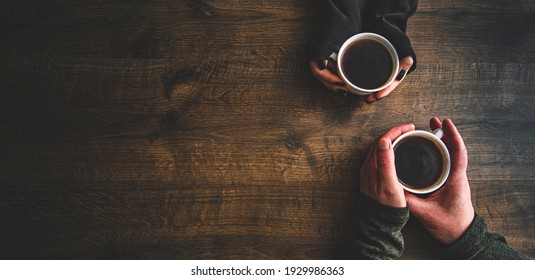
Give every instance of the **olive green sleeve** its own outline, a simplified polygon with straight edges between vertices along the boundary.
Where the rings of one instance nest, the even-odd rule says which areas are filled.
[[[408,207],[400,208],[392,207],[384,205],[366,196],[359,194],[356,207],[356,219],[354,228],[351,233],[349,251],[350,249],[350,255],[359,259],[393,259],[398,257],[403,253],[404,245],[401,230],[406,223],[409,217]]]
[[[490,233],[487,230],[484,220],[476,213],[474,219],[468,229],[459,240],[448,246],[443,246],[442,251],[445,257],[451,259],[468,259],[491,260],[517,260],[528,259],[527,257],[508,245],[507,244],[505,239],[502,235]]]

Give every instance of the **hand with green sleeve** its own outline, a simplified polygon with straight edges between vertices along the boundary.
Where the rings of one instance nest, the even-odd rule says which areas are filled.
[[[444,186],[424,199],[409,193],[405,195],[410,213],[419,219],[424,227],[439,243],[445,257],[459,259],[525,259],[526,257],[507,245],[503,236],[488,233],[483,219],[476,214],[472,205],[470,188],[467,176],[468,156],[464,142],[456,127],[449,118],[441,122],[436,117],[430,120],[431,129],[442,128],[444,132],[443,141],[450,152],[451,160],[451,169],[449,177]]]
[[[408,219],[408,210],[402,185],[398,182],[395,170],[392,143],[401,134],[414,130],[414,125],[408,124],[393,128],[380,137],[372,146],[365,161],[360,173],[360,193],[357,200],[356,214],[357,218],[351,240],[351,253],[361,259],[391,259],[399,257],[402,253],[404,246],[401,231]]]

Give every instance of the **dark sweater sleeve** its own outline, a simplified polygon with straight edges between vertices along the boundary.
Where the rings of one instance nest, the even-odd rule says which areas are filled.
[[[451,259],[468,259],[491,260],[517,260],[528,259],[527,257],[511,247],[507,245],[505,238],[501,235],[488,232],[486,225],[481,217],[476,212],[474,219],[468,229],[458,241],[448,246],[443,245],[442,250],[445,257]]]
[[[418,4],[418,0],[375,0],[369,1],[363,13],[362,22],[363,31],[376,33],[381,35],[391,42],[395,48],[400,59],[410,55],[413,57],[414,62],[408,73],[412,72],[416,67],[416,54],[409,38],[406,34],[408,19],[415,14]]]
[[[352,36],[361,32],[361,23],[359,6],[357,0],[321,0],[317,1],[319,8],[317,13],[314,17],[314,24],[311,39],[307,45],[306,52],[308,59],[325,59],[330,56],[333,52],[337,52],[345,41]]]
[[[350,256],[354,256],[359,259],[393,259],[398,257],[403,253],[404,245],[401,230],[407,221],[409,217],[408,207],[402,208],[391,207],[382,204],[364,195],[359,194],[356,207],[356,220],[355,225],[351,233],[349,252]]]

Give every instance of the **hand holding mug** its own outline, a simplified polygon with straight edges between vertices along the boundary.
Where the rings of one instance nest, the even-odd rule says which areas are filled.
[[[392,145],[394,146],[396,173],[398,179],[402,184],[404,189],[409,192],[417,194],[428,194],[434,192],[443,186],[449,175],[451,167],[451,162],[450,155],[446,146],[441,139],[444,133],[441,128],[437,128],[432,133],[424,130],[416,130],[405,133],[396,138]]]
[[[410,193],[405,194],[406,200],[409,207],[409,211],[420,220],[424,228],[438,241],[445,244],[451,244],[461,237],[470,225],[474,217],[474,211],[470,195],[470,189],[466,173],[468,161],[467,151],[462,138],[451,120],[447,119],[442,123],[436,118],[434,118],[429,122],[432,129],[442,128],[444,133],[442,140],[449,151],[451,158],[451,168],[449,176],[444,185],[439,189],[425,198],[418,197]]]
[[[378,139],[372,146],[362,167],[360,173],[360,192],[365,195],[384,205],[395,207],[406,207],[406,201],[403,189],[403,185],[397,180],[394,159],[394,154],[392,142],[401,135],[414,130],[414,125],[410,124],[406,124],[392,128]]]
[[[324,59],[315,60],[317,59],[313,59],[309,61],[309,65],[313,75],[327,88],[332,91],[342,94],[347,94],[348,90],[347,88],[339,76],[330,71],[327,67],[328,61],[327,59],[323,60]]]
[[[407,71],[413,66],[414,60],[412,56],[406,56],[399,61],[400,69],[396,78],[389,86],[384,89],[372,94],[368,95],[366,102],[371,103],[382,99],[387,96],[391,93],[397,88],[407,75]]]
[[[405,77],[408,71],[412,66],[414,61],[411,55],[399,60],[395,49],[389,41],[380,35],[372,33],[359,33],[346,40],[337,53],[333,53],[328,60],[308,61],[313,74],[318,80],[328,88],[339,93],[345,93],[349,92],[359,95],[369,95],[366,102],[372,102],[380,99],[390,94],[400,83]]]

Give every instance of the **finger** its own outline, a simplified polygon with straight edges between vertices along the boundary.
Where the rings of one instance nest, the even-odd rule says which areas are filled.
[[[314,70],[316,69],[322,71],[320,70],[324,70],[327,67],[328,61],[327,59],[311,59],[309,62],[310,67]]]
[[[331,91],[342,94],[346,94],[348,93],[348,89],[344,86],[342,86],[338,84],[331,84],[333,83],[326,82],[320,79],[318,79],[323,85]]]
[[[397,75],[395,80],[400,82],[407,76],[408,72],[408,70],[404,67],[402,68],[400,68],[400,70]]]
[[[337,82],[333,83],[325,80],[320,76],[319,75],[318,79],[325,87],[334,92],[340,93],[343,94],[347,94],[348,92],[348,90],[345,84]],[[327,71],[328,73],[328,69],[323,71]]]
[[[389,189],[391,190],[385,191],[382,193],[396,193],[400,195],[403,193],[403,189],[399,185],[396,173],[395,164],[394,153],[390,139],[384,137],[379,139],[377,146],[376,155],[378,179],[378,186],[379,190],[384,189]],[[400,189],[392,189],[398,187]],[[396,205],[399,206],[406,206],[404,205]]]
[[[396,178],[395,173],[396,174],[394,163],[394,154],[391,146],[392,142],[387,138],[383,137],[378,140],[376,152],[377,168],[378,168],[379,178],[384,178],[390,180],[386,182],[391,182],[395,183],[397,179],[395,180],[391,180],[389,179]]]
[[[442,128],[442,123],[437,117],[433,117],[430,121],[429,125],[430,125],[431,130],[436,130],[434,129]]]
[[[319,71],[324,70],[327,66],[328,60],[326,59],[313,59],[309,61],[309,65],[312,70],[315,71]]]
[[[392,92],[394,91],[394,89],[402,82],[397,80],[393,82],[389,85],[389,86],[382,90],[376,93],[375,96],[376,100],[379,100],[387,96]]]
[[[375,167],[376,169],[375,162],[375,158],[376,140],[370,148],[366,159],[361,169],[360,175],[361,177],[361,183],[360,188],[361,192],[367,194],[371,196],[376,192],[375,186],[376,180]]]
[[[445,143],[450,153],[452,162],[452,173],[461,172],[462,175],[466,172],[468,161],[467,151],[465,146],[464,141],[461,136],[451,119],[446,119],[443,123],[444,136],[446,140]]]
[[[320,70],[324,70],[327,67],[328,63],[328,59],[318,59],[316,62],[318,66],[318,67]]]
[[[393,81],[389,86],[382,90],[378,92],[371,94],[368,96],[366,101],[367,103],[371,103],[382,99],[390,94],[400,83],[400,81]]]
[[[340,86],[345,88],[345,84],[344,83],[338,75],[332,73],[331,71],[327,70],[321,70],[318,74],[317,78],[322,80],[328,83]]]
[[[408,71],[412,66],[414,62],[414,60],[412,56],[407,56],[400,60],[400,69]],[[404,75],[403,73],[403,78],[405,77],[407,73],[405,73]]]
[[[397,74],[396,78],[389,86],[382,90],[374,94],[369,95],[366,102],[370,103],[381,99],[389,95],[401,82],[405,78],[407,74],[409,69],[411,68],[413,64],[413,60],[412,56],[408,56],[400,60],[400,69],[398,73]]]
[[[368,97],[367,97],[365,102],[368,103],[372,103],[376,101],[377,101],[376,93],[371,93],[373,94],[368,95]]]
[[[388,138],[392,142],[398,137],[403,134],[408,132],[411,131],[415,130],[415,128],[414,124],[405,124],[403,125],[397,126],[393,128],[392,128],[383,135],[382,137]]]
[[[405,192],[405,196],[406,202],[409,208],[410,213],[414,215],[416,217],[420,219],[425,213],[429,212],[428,209],[428,204],[424,198],[422,198],[418,197],[411,193],[407,192]]]
[[[389,205],[397,207],[406,207],[406,200],[404,196],[404,191],[397,178],[395,166],[395,158],[394,153],[390,139],[386,138],[380,138],[377,145],[377,171],[378,175],[377,178],[377,192],[386,196]]]
[[[344,93],[344,94],[348,92],[347,88],[343,82],[341,82],[340,78],[324,68],[320,68],[320,65],[324,62],[312,60],[308,62],[312,72],[312,73],[324,86],[330,90],[335,92]]]

